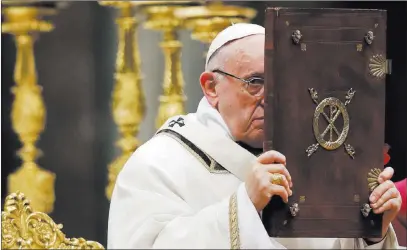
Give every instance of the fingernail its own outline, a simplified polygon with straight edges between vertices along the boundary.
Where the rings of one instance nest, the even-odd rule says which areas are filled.
[[[289,196],[292,196],[293,193],[290,189],[289,194]]]
[[[290,184],[290,188],[293,186],[292,181]]]
[[[377,202],[376,201],[376,197],[373,195],[371,196],[370,197],[370,201],[373,203]]]
[[[381,177],[379,177],[378,180],[379,183],[382,183],[383,182],[383,178]]]

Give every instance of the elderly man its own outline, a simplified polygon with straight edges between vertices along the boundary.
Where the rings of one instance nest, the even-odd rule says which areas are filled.
[[[270,249],[295,248],[336,249],[358,248],[365,249],[395,249],[398,245],[391,223],[399,211],[401,202],[399,193],[390,179],[394,173],[391,168],[386,169],[379,177],[380,186],[373,192],[370,199],[374,213],[384,213],[383,239],[301,239],[269,238],[259,215],[272,196],[277,195],[287,202],[295,181],[291,179],[284,154],[274,151],[262,152],[264,117],[264,54],[265,32],[263,27],[252,24],[235,24],[219,33],[210,46],[207,56],[205,72],[200,75],[200,83],[204,96],[200,102],[196,113],[171,118],[162,127],[155,136],[144,144],[131,156],[118,177],[111,201],[108,235],[108,248],[210,248],[225,249],[229,248]],[[285,177],[279,185],[271,181],[277,172]]]

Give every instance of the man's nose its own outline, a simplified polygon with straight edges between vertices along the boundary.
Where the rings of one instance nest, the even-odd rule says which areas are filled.
[[[261,99],[261,105],[264,106],[265,102],[264,94]]]

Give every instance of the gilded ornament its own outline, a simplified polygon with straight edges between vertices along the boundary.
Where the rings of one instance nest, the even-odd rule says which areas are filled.
[[[363,49],[363,45],[361,44],[357,44],[356,47],[358,52],[361,52]]]
[[[346,139],[349,129],[349,116],[346,109],[345,105],[337,98],[330,97],[321,101],[318,105],[315,111],[314,116],[313,128],[315,137],[319,144],[319,145],[328,150],[334,150],[341,146]],[[342,115],[344,122],[343,128],[341,132],[339,132],[335,125],[335,122],[339,115]],[[326,119],[329,125],[321,133],[319,126],[319,119],[321,115]],[[325,114],[324,107],[329,107],[329,116]],[[325,140],[325,136],[329,131],[329,140]],[[335,141],[333,138],[333,133],[337,134],[337,138]]]
[[[345,97],[346,101],[345,102],[345,106],[347,106],[351,101],[354,96],[355,92],[352,88],[350,89],[349,89]]]
[[[314,144],[313,144],[309,146],[306,150],[307,156],[309,157],[318,149],[319,145],[318,143]]]
[[[385,75],[390,73],[390,68],[389,61],[383,56],[379,54],[380,55],[374,55],[370,60],[370,62],[368,66],[371,74],[375,77],[379,78],[383,78]]]
[[[92,241],[88,241],[82,238],[67,238],[61,230],[63,226],[60,224],[56,224],[47,214],[36,211],[31,207],[29,201],[22,192],[16,192],[8,195],[5,200],[4,211],[2,211],[2,249],[105,249],[102,245],[97,242]]]
[[[19,190],[29,195],[32,199],[32,206],[37,210],[42,212],[49,213],[53,211],[53,205],[55,198],[54,190],[55,174],[52,173],[39,167],[35,161],[40,156],[41,152],[35,145],[45,128],[46,110],[42,96],[42,89],[37,83],[37,75],[34,54],[34,44],[36,36],[40,32],[50,32],[53,28],[53,24],[40,18],[44,16],[54,14],[55,10],[42,8],[38,7],[15,5],[8,1],[4,7],[3,11],[5,22],[2,23],[2,32],[12,34],[15,39],[17,52],[14,75],[15,86],[11,89],[15,98],[12,104],[11,117],[12,125],[13,129],[17,134],[22,144],[22,148],[17,152],[22,160],[22,166],[8,177],[8,192],[15,192]]]
[[[163,93],[159,98],[160,103],[156,120],[156,127],[159,128],[172,116],[181,115],[185,113],[185,102],[187,98],[184,93],[184,82],[181,64],[181,52],[182,44],[178,39],[178,29],[182,28],[182,21],[173,14],[178,9],[184,8],[186,4],[192,1],[180,1],[175,3],[171,1],[163,1],[158,4],[147,4],[141,8],[146,15],[146,21],[143,26],[148,29],[157,30],[163,33],[163,40],[160,45],[164,55],[164,68]]]
[[[225,5],[220,1],[207,1],[204,5],[181,8],[176,10],[175,14],[179,19],[183,20],[183,25],[188,29],[193,30],[191,35],[192,39],[208,44],[215,38],[218,33],[232,24],[249,22],[253,18],[255,17],[257,13],[255,9],[245,7],[241,6]]]
[[[349,144],[345,144],[345,147],[344,147],[349,156],[353,159],[354,159],[354,157],[355,153],[356,153],[354,148]]]
[[[314,113],[313,126],[314,136],[318,143],[310,145],[306,150],[307,156],[310,157],[318,148],[320,146],[327,150],[334,150],[343,145],[347,137],[349,130],[349,115],[347,111],[346,106],[350,103],[354,96],[355,92],[351,87],[345,97],[346,100],[344,104],[338,98],[330,97],[326,98],[319,102],[318,98],[318,94],[316,90],[310,87],[308,90],[312,100],[317,106]],[[348,155],[353,159],[355,154],[354,148],[349,144],[345,144],[344,147]],[[328,126],[321,132],[319,125],[319,120],[321,116],[328,122]],[[340,132],[336,126],[335,122],[341,114],[343,121],[343,127]],[[327,107],[329,111],[329,114],[324,113]],[[329,134],[329,139],[324,138]],[[336,134],[336,139],[334,139],[334,134]]]
[[[308,89],[311,97],[314,102],[318,105],[319,101],[318,100],[318,94],[316,90],[312,88],[310,88]]]
[[[105,191],[108,199],[110,200],[116,181],[117,176],[130,156],[137,148],[140,144],[136,137],[139,131],[140,125],[144,118],[145,112],[145,96],[141,85],[142,79],[140,69],[140,58],[137,40],[137,35],[138,21],[134,15],[134,11],[136,3],[123,1],[101,1],[100,4],[104,6],[112,6],[118,9],[118,16],[116,19],[116,24],[118,28],[118,47],[116,60],[115,81],[112,96],[112,108],[113,118],[120,134],[120,138],[116,144],[121,150],[121,155],[116,158],[108,167],[108,184]]]
[[[377,168],[373,168],[368,174],[367,180],[368,184],[369,190],[372,191],[378,186],[380,185],[379,180],[378,182],[378,178],[382,172],[383,171]]]

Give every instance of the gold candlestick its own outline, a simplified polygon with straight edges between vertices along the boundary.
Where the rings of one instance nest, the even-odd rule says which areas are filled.
[[[119,13],[116,22],[118,29],[118,48],[116,62],[115,83],[112,95],[112,107],[113,117],[119,131],[121,137],[116,144],[122,151],[121,155],[114,160],[108,167],[108,184],[105,191],[108,199],[110,200],[113,191],[117,176],[132,153],[136,150],[140,143],[136,137],[145,114],[145,98],[141,84],[142,78],[140,70],[140,58],[137,40],[137,33],[138,21],[134,15],[135,13],[134,3],[123,1],[103,1],[99,4],[106,6],[111,6],[117,8]]]
[[[155,1],[154,3],[150,2],[150,5],[145,5],[142,10],[146,14],[147,18],[144,26],[148,29],[163,31],[163,41],[159,44],[164,54],[165,67],[163,85],[163,94],[159,97],[160,104],[156,121],[156,127],[159,128],[171,116],[183,114],[185,113],[185,102],[187,98],[184,94],[184,82],[181,65],[181,57],[180,53],[182,44],[178,39],[177,31],[181,26],[181,20],[175,17],[174,12],[175,10],[183,7],[182,4],[190,3],[188,1]]]
[[[208,45],[216,36],[222,30],[234,23],[248,22],[258,14],[255,9],[239,6],[225,5],[220,1],[208,1],[206,5],[200,6],[195,6],[177,9],[174,13],[177,18],[183,20],[185,27],[192,30],[192,34],[191,35],[192,39],[200,41]]]
[[[54,186],[56,176],[55,174],[38,166],[35,161],[41,152],[35,145],[44,129],[46,116],[46,111],[43,99],[41,94],[42,89],[37,83],[37,77],[34,54],[34,42],[39,32],[49,32],[53,29],[53,25],[49,22],[41,19],[47,15],[52,15],[56,13],[55,9],[42,7],[33,5],[24,6],[12,5],[17,2],[3,2],[4,6],[3,13],[5,21],[2,25],[2,32],[12,34],[15,39],[17,52],[14,75],[15,87],[11,88],[15,98],[12,104],[11,118],[13,129],[17,134],[22,144],[22,148],[17,152],[22,160],[22,166],[8,177],[8,192],[13,193],[19,191],[24,192],[31,200],[32,207],[41,212],[48,213],[52,212],[55,199]]]

